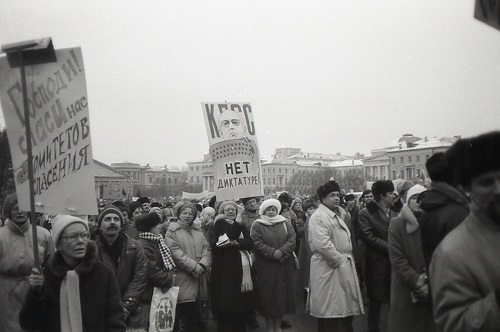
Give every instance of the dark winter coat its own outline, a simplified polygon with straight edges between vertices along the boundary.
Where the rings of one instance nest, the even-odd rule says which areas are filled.
[[[388,231],[391,215],[387,216],[381,206],[373,200],[365,208],[360,211],[358,219],[360,228],[361,239],[366,246],[366,282],[368,298],[381,301],[389,301],[390,297],[390,291],[391,269],[388,250]]]
[[[142,303],[147,304],[151,304],[154,287],[163,288],[169,288],[172,286],[174,279],[174,271],[167,271],[163,270],[163,262],[159,247],[155,242],[141,238],[137,241],[142,247],[147,258],[147,282],[145,291],[142,299]]]
[[[138,242],[120,232],[120,237],[124,238],[125,242],[117,267],[105,248],[100,236],[97,237],[96,242],[98,249],[98,258],[112,269],[115,273],[119,287],[124,307],[132,313],[136,310],[140,303],[145,290],[147,281],[146,277],[147,267],[147,259],[143,249]]]
[[[124,311],[117,282],[114,273],[107,265],[97,260],[97,246],[92,240],[88,244],[86,253],[82,261],[75,269],[79,276],[81,309],[83,332],[110,332],[125,331],[126,327],[124,317]],[[31,289],[27,294],[19,318],[22,328],[29,331],[52,332],[61,332],[60,311],[60,290],[62,282],[70,268],[65,262],[59,250],[54,255],[49,268],[44,270],[43,294],[41,296]]]
[[[238,241],[238,247],[233,246],[221,247],[214,246],[212,252],[212,263],[210,292],[212,309],[216,312],[220,311],[233,312],[253,312],[255,309],[255,302],[254,295],[255,291],[242,293],[241,291],[242,275],[242,265],[239,250],[253,250],[254,243],[250,236],[249,230],[242,224],[234,221],[232,225],[224,219],[219,219],[215,221],[214,230],[215,239],[226,233],[229,239]],[[255,281],[252,277],[253,283],[255,289]]]
[[[434,324],[432,318],[432,310],[429,303],[413,303],[411,299],[411,291],[415,289],[417,282],[425,267],[425,261],[423,255],[419,228],[417,219],[406,203],[403,207],[399,216],[391,220],[389,228],[389,254],[392,267],[391,290],[391,305],[389,315],[389,332],[396,332],[402,331],[415,332],[429,332],[434,331]]]
[[[254,251],[256,254],[255,268],[256,272],[257,286],[259,297],[259,310],[263,316],[275,316],[295,313],[295,298],[294,294],[295,284],[295,261],[292,253],[296,243],[295,239],[296,235],[291,224],[287,221],[280,222],[272,225],[266,225],[261,223],[257,220],[253,225],[251,229],[251,236],[254,241]],[[286,259],[282,262],[273,259],[272,255],[277,248],[285,254]]]
[[[434,251],[447,234],[462,222],[469,215],[469,201],[462,193],[453,187],[443,182],[432,182],[432,189],[428,191],[426,196],[421,202],[420,207],[424,212],[420,219],[420,226],[422,237],[422,243],[424,256],[428,268]]]

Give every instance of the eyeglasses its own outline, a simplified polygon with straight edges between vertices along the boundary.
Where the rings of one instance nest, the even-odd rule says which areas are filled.
[[[80,238],[84,241],[88,241],[90,238],[90,234],[87,232],[84,233],[76,234],[65,236],[60,236],[68,242],[71,243],[75,242]]]

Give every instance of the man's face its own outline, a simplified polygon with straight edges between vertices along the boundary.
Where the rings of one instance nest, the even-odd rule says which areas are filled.
[[[245,209],[253,212],[256,211],[257,207],[257,203],[256,199],[252,199],[248,201],[247,201],[244,206],[245,206]]]
[[[298,211],[302,211],[302,204],[300,202],[296,202],[293,206],[293,210]]]
[[[396,197],[395,193],[392,191],[388,192],[387,192],[383,194],[382,195],[382,199],[380,199],[386,203],[386,205],[392,205],[395,201],[396,200],[400,198],[398,197]]]
[[[100,229],[103,235],[107,237],[112,237],[110,238],[117,236],[121,228],[121,224],[120,217],[115,213],[108,213],[102,218]]]
[[[119,212],[121,212],[123,219],[124,220],[128,220],[128,212],[126,210],[122,210]]]
[[[137,218],[143,214],[143,211],[142,207],[139,207],[135,209],[132,214],[132,218],[134,221],[138,219]]]
[[[348,209],[350,209],[354,208],[355,204],[355,200],[348,200],[350,201],[346,201],[346,202]]]
[[[339,206],[340,202],[340,192],[336,191],[329,193],[325,198],[322,199],[322,203],[326,206],[331,210],[335,210]]]
[[[365,204],[367,204],[373,201],[374,198],[373,193],[369,193],[365,195],[363,199]]]
[[[314,206],[309,206],[311,207],[307,208],[306,212],[306,216],[309,216],[313,214],[316,209],[316,207]]]
[[[148,213],[150,209],[150,203],[142,203],[143,211],[146,213]]]
[[[244,136],[245,131],[245,127],[243,123],[239,114],[234,111],[230,110],[225,110],[221,115],[219,119],[220,130],[223,138],[228,139],[235,139]]]
[[[470,187],[472,200],[476,203],[479,208],[496,222],[500,224],[500,170],[496,170],[485,173],[475,177],[471,180]]]

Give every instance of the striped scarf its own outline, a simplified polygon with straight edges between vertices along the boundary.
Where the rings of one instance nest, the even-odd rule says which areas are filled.
[[[169,249],[165,243],[162,236],[158,234],[154,234],[149,232],[141,232],[143,233],[139,233],[139,237],[146,240],[152,241],[157,243],[162,257],[164,267],[166,271],[172,270],[175,268],[175,264],[172,257],[171,253]]]

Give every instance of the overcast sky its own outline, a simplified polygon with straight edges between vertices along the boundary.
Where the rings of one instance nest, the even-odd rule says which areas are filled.
[[[271,155],[276,147],[299,147],[305,152],[353,154],[357,152],[368,154],[371,149],[380,148],[406,132],[421,136],[461,135],[465,137],[500,128],[500,32],[473,18],[474,0],[418,0],[297,1],[283,0],[223,1],[201,0],[157,0],[137,1],[1,0],[0,5],[0,44],[51,36],[56,48],[82,47],[86,73],[94,158],[107,164],[125,161],[153,165],[184,166],[187,161],[201,160],[209,147],[201,106],[201,102],[250,102],[253,106],[255,125],[261,154]]]

